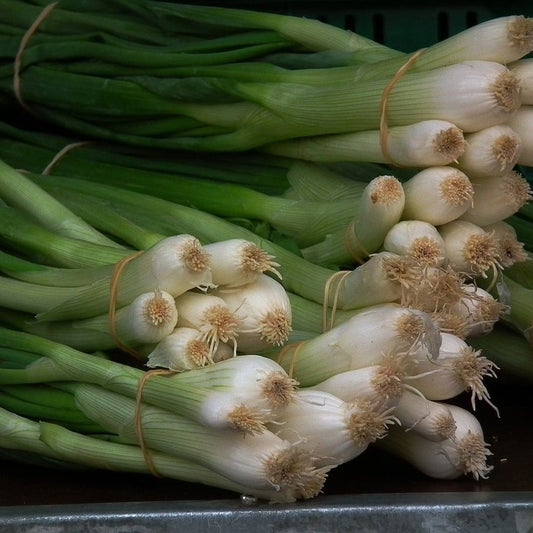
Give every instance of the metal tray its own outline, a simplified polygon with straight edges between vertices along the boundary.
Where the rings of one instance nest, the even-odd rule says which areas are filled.
[[[257,503],[223,490],[144,475],[96,471],[62,471],[5,461],[0,463],[2,478],[0,489],[0,533],[120,532],[137,533],[176,531],[286,532],[295,533],[351,531],[378,533],[412,532],[445,533],[460,532],[533,533],[533,427],[530,422],[531,386],[502,376],[488,385],[492,400],[499,407],[500,417],[487,404],[478,404],[476,412],[491,448],[493,471],[488,479],[476,481],[468,477],[445,481],[428,478],[405,463],[373,446],[356,459],[332,471],[321,497],[288,505]],[[470,399],[466,394],[453,402],[468,408]]]
[[[16,507],[0,509],[0,525],[2,533],[59,533],[63,532],[136,533],[185,531],[189,533],[229,531],[233,533],[264,532],[280,533],[311,532],[345,533],[351,531],[364,532],[410,532],[527,533],[533,531],[533,493],[479,493],[392,494],[325,496],[295,505],[263,505],[249,507],[237,501],[137,502],[118,504]]]

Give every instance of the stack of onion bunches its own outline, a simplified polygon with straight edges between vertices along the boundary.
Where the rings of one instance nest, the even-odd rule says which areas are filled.
[[[530,185],[519,169],[532,165],[533,141],[530,133],[532,20],[518,15],[489,21],[411,56],[317,21],[246,11],[154,2],[109,2],[109,7],[53,6],[45,13],[31,3],[0,0],[0,10],[14,26],[5,40],[0,90],[34,113],[40,128],[23,128],[14,121],[0,123],[0,448],[35,454],[54,464],[139,472],[202,483],[278,503],[311,498],[323,491],[328,471],[356,458],[374,444],[407,461],[426,475],[443,480],[469,475],[482,480],[491,473],[490,450],[475,412],[478,400],[492,405],[486,381],[507,367],[498,356],[498,336],[513,335],[521,353],[527,353],[533,315],[532,298]],[[470,395],[471,410],[456,405],[459,396]],[[25,30],[42,15],[34,36]]]

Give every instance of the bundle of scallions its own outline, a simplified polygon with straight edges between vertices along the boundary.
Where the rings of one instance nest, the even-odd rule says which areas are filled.
[[[487,335],[501,314],[500,302],[449,266],[429,265],[408,254],[382,251],[351,272],[360,275],[363,285],[337,287],[324,329],[322,304],[305,296],[305,283],[296,294],[283,285],[292,267],[334,278],[344,272],[320,267],[244,228],[210,214],[144,194],[73,178],[19,172],[2,162],[0,177],[2,205],[1,304],[2,336],[1,402],[6,426],[17,436],[2,441],[5,448],[27,451],[71,464],[144,472],[200,482],[279,502],[312,497],[322,490],[327,471],[357,457],[374,442],[403,455],[427,475],[445,479],[470,474],[479,479],[489,475],[488,451],[480,424],[472,413],[446,401],[469,391],[473,398],[491,401],[484,380],[495,375],[495,365],[458,334],[447,333],[441,322],[444,315],[464,311],[462,323],[470,335]],[[152,372],[113,361],[110,348],[119,347],[144,363]],[[171,216],[165,233],[156,233],[134,214],[145,206],[155,224]],[[204,243],[189,234],[178,233],[181,212],[196,222]],[[355,304],[336,310],[341,292]],[[121,198],[130,209],[129,218],[116,210]],[[86,220],[97,220],[105,235]],[[76,213],[82,203],[87,208],[83,217]],[[379,275],[382,261],[388,276]],[[374,291],[365,297],[359,289]]]
[[[485,381],[501,369],[533,377],[528,358],[533,309],[532,298],[530,185],[519,169],[531,164],[532,142],[526,131],[532,81],[526,56],[533,48],[533,20],[517,15],[488,21],[415,54],[405,54],[318,21],[249,11],[148,1],[64,2],[48,5],[2,0],[0,92],[37,117],[37,128],[21,127],[17,120],[0,123],[0,447],[34,454],[56,463],[141,472],[208,484],[276,502],[310,498],[321,492],[329,470],[356,458],[374,443],[408,461],[429,476],[448,480],[466,474],[485,479],[492,467],[480,423],[472,412],[450,401],[464,393],[492,405]],[[512,340],[516,357],[508,362],[497,343]],[[116,350],[129,353],[131,364],[116,362]]]

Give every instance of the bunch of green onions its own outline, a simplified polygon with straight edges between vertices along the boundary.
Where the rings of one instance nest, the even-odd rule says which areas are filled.
[[[314,20],[243,10],[141,0],[88,5],[74,0],[45,8],[31,3],[3,0],[0,9],[4,22],[0,90],[6,98],[13,97],[43,120],[87,136],[139,146],[214,152],[241,151],[268,145],[267,150],[307,159],[303,154],[314,153],[327,160],[378,158],[408,166],[420,166],[422,145],[432,154],[424,165],[449,165],[462,154],[462,132],[471,133],[508,121],[521,104],[519,78],[506,65],[522,60],[533,48],[532,20],[518,15],[489,20],[414,55],[402,53],[350,32]],[[391,132],[384,141],[383,118]],[[432,137],[440,145],[430,147]],[[335,146],[329,156],[327,145]]]
[[[0,123],[0,301],[1,419],[6,431],[0,445],[74,464],[154,473],[214,485],[277,502],[314,497],[321,491],[329,470],[355,458],[374,442],[432,477],[447,479],[467,474],[484,479],[491,469],[481,426],[473,414],[448,402],[463,393],[492,404],[485,383],[499,367],[523,374],[516,359],[508,367],[493,340],[512,333],[521,353],[527,353],[533,315],[532,302],[530,184],[515,165],[531,165],[532,144],[527,129],[532,76],[526,55],[533,50],[533,20],[515,15],[489,21],[415,54],[405,54],[317,21],[239,10],[142,1],[84,5],[75,0],[43,10],[31,3],[0,0],[0,11],[12,25],[4,26],[0,89],[57,131],[34,131]],[[114,362],[110,350],[119,348],[137,357],[131,366]],[[148,330],[133,321],[137,305],[142,319],[152,321]]]
[[[56,198],[40,186],[53,185],[54,176],[23,175],[3,163],[1,177],[4,220],[12,226],[2,232],[3,323],[27,333],[4,330],[8,353],[1,381],[6,385],[4,409],[33,416],[32,434],[45,443],[51,425],[36,425],[41,416],[17,404],[16,397],[32,398],[28,384],[59,388],[79,411],[81,426],[59,424],[80,434],[97,424],[106,439],[134,446],[137,459],[146,455],[144,443],[153,454],[169,452],[149,430],[152,424],[173,425],[158,409],[170,410],[194,425],[178,427],[211,442],[227,434],[268,435],[307,473],[298,473],[296,486],[281,486],[270,474],[261,486],[239,474],[233,479],[227,471],[215,471],[234,482],[224,485],[212,476],[213,465],[183,449],[181,457],[209,470],[209,476],[197,480],[275,501],[312,497],[321,489],[327,471],[360,455],[371,443],[392,440],[391,424],[408,424],[395,414],[399,402],[408,392],[427,402],[447,400],[469,390],[475,398],[490,401],[483,379],[494,375],[493,364],[455,335],[449,334],[451,347],[442,348],[445,336],[430,309],[442,298],[426,294],[425,308],[407,305],[407,298],[417,299],[400,284],[383,301],[332,312],[331,326],[323,333],[307,325],[322,319],[323,305],[284,289],[286,267],[251,241],[235,238],[202,244],[194,240],[194,259],[183,262],[182,240],[191,236],[156,234],[133,219],[120,230],[121,237],[142,232],[153,244],[136,257],[129,241],[115,240],[109,224],[105,236],[59,200],[61,187],[53,188]],[[177,321],[163,339],[137,344],[134,351],[156,375],[144,381],[145,372],[85,353],[117,346],[107,331],[108,344],[91,336],[97,326],[109,327],[109,317],[101,318],[110,300],[109,286],[117,265],[123,265],[116,294],[117,315],[127,307],[142,283],[153,283],[152,291],[167,291],[176,307]],[[368,268],[385,258],[413,279],[430,284],[446,277],[446,283],[456,282],[459,293],[445,298],[449,304],[461,295],[465,302],[477,303],[479,297],[470,284],[438,267],[422,266],[410,256],[384,251],[354,270],[366,283]],[[452,477],[469,473],[478,478],[488,475],[487,449],[477,425],[473,444],[457,455],[478,453],[475,464],[456,459],[442,473],[425,470],[436,477]],[[136,263],[161,249],[167,241],[175,244],[181,270],[173,276],[152,278],[157,273],[175,272],[160,259],[144,272]],[[112,192],[113,188],[64,177],[58,180],[87,189],[79,198],[90,201],[92,191]],[[243,274],[242,261],[236,261],[244,244],[254,250],[253,259],[243,263],[261,267],[259,272]],[[197,322],[209,314],[204,309],[219,306],[230,312],[210,325]],[[262,334],[254,312],[265,315],[271,308],[281,310]],[[147,443],[135,433],[135,399],[142,399],[140,424]],[[455,441],[455,422],[448,421],[449,429],[442,433],[442,446]],[[312,263],[270,243],[271,250],[279,250],[296,264]],[[170,380],[179,380],[179,388],[172,392],[152,389]],[[180,205],[167,202],[150,211],[154,221],[167,216],[163,206]],[[100,220],[115,220],[103,201],[97,211]],[[46,419],[56,422],[61,419],[53,401]],[[9,359],[12,352],[21,351],[35,354],[30,359]],[[220,231],[220,219],[204,213],[205,219]],[[139,193],[139,207],[156,198]],[[197,341],[187,357],[182,352],[189,340]],[[192,282],[182,264],[196,267]],[[487,333],[499,314],[483,321]],[[304,490],[300,475],[313,478]],[[273,402],[266,399],[265,390],[277,394]],[[200,431],[214,432],[218,437],[201,437]],[[229,393],[228,378],[239,390]],[[242,235],[248,230],[226,223]],[[178,293],[174,286],[193,285]],[[405,414],[406,420],[418,419],[416,414]],[[265,284],[265,297],[256,295]],[[61,459],[77,463],[72,457],[65,455]],[[117,197],[128,192],[117,187]],[[255,371],[245,361],[256,361]],[[47,220],[47,213],[62,214]],[[29,207],[27,200],[29,194],[35,200]],[[204,350],[198,349],[198,341],[204,341]],[[38,246],[46,238],[47,246]]]

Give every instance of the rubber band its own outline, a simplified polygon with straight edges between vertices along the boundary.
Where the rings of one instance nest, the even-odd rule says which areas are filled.
[[[164,477],[156,468],[150,451],[146,445],[143,428],[141,411],[142,407],[142,396],[144,387],[148,379],[149,379],[155,375],[167,375],[174,374],[174,371],[167,369],[156,369],[145,372],[143,376],[139,381],[136,396],[136,402],[134,416],[134,426],[136,435],[146,464],[151,474],[155,477],[161,478]]]
[[[329,277],[326,283],[324,288],[323,307],[323,321],[322,328],[323,332],[327,331],[327,313],[329,305],[329,301],[330,289],[331,285],[336,278],[344,272],[343,271],[336,272]]]
[[[14,62],[14,66],[13,89],[15,97],[22,107],[31,113],[32,111],[22,99],[21,91],[20,74],[22,63],[22,56],[31,38],[41,24],[49,15],[59,2],[55,2],[46,6],[45,7],[23,36],[16,54]]]
[[[144,252],[139,251],[138,252],[124,258],[115,264],[113,270],[110,285],[109,314],[109,325],[110,333],[117,347],[136,358],[137,359],[141,359],[137,353],[131,348],[122,343],[116,330],[116,310],[118,287],[121,275],[127,264],[138,256]]]
[[[349,225],[347,225],[344,235],[344,244],[345,248],[353,260],[359,264],[364,264],[364,257],[368,257],[370,254],[364,247],[361,243],[357,236],[355,229],[355,219],[353,219]],[[359,255],[359,251],[361,251],[363,255],[362,257]]]
[[[387,107],[391,93],[394,87],[414,64],[424,50],[425,49],[421,49],[416,52],[400,67],[383,91],[380,107],[380,143],[382,152],[387,161],[396,166],[402,166],[395,163],[388,150],[389,132],[387,121]]]
[[[292,356],[288,373],[289,378],[293,379],[294,375],[294,370],[296,363],[297,358],[301,348],[305,342],[301,341],[303,342],[298,342],[292,354]]]
[[[335,323],[335,314],[337,311],[337,305],[339,302],[339,297],[342,285],[342,281],[353,272],[350,270],[342,270],[339,272],[337,272],[331,276],[328,281],[328,285],[332,281],[340,277],[339,282],[335,288],[335,293],[333,296],[333,301],[331,307],[331,316],[328,329],[327,324],[327,303],[329,300],[329,293],[327,299],[324,299],[324,317],[323,328],[324,332],[332,329]]]
[[[292,343],[284,346],[280,351],[277,358],[277,363],[281,366],[283,366],[283,361],[288,352],[294,348],[294,351],[297,351],[299,347],[304,341],[299,341],[301,342]],[[291,364],[289,366],[290,371],[292,372],[293,370],[292,360],[291,359]],[[293,378],[292,377],[292,376],[288,371],[289,377]],[[294,359],[294,354],[293,357]]]
[[[92,144],[92,141],[82,141],[78,142],[75,142],[67,145],[60,150],[52,159],[45,168],[42,173],[44,175],[48,175],[62,158],[66,156],[69,152],[76,148],[91,144]]]

